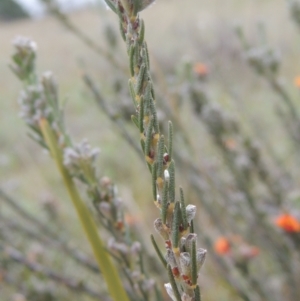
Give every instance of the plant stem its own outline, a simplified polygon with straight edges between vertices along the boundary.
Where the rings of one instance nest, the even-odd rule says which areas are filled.
[[[42,118],[40,121],[40,127],[51,154],[57,165],[74,206],[76,210],[82,226],[92,248],[94,255],[105,280],[110,296],[116,301],[129,301],[127,294],[121,282],[118,272],[113,264],[109,255],[106,250],[102,241],[98,234],[98,231],[95,223],[88,209],[82,200],[71,177],[63,164],[62,153],[57,144],[55,136],[47,120]]]

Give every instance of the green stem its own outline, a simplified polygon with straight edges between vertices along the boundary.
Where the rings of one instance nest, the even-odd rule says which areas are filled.
[[[98,231],[95,223],[87,207],[81,198],[71,177],[63,164],[63,156],[61,150],[57,144],[55,135],[46,119],[41,119],[40,124],[41,130],[50,152],[57,165],[74,206],[86,235],[91,246],[96,260],[105,280],[110,296],[116,301],[129,301],[127,294],[121,282],[118,272],[112,262],[110,257],[107,252],[101,239],[98,234]]]

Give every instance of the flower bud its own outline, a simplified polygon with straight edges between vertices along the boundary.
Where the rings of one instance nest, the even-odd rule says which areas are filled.
[[[187,206],[186,209],[187,220],[190,225],[190,222],[194,219],[196,212],[196,207],[195,205],[191,205],[191,204]]]

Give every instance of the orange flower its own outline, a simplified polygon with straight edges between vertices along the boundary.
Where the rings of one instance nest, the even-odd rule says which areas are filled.
[[[221,237],[217,239],[214,245],[214,249],[216,253],[221,254],[221,255],[229,253],[229,252],[231,248],[230,244],[227,238],[223,237]]]
[[[276,225],[281,228],[287,232],[291,233],[300,232],[300,222],[295,218],[289,214],[287,213],[286,213],[277,217],[275,221]]]
[[[300,76],[296,76],[294,79],[294,85],[298,88],[300,88]]]
[[[209,71],[207,66],[204,64],[200,63],[196,63],[194,66],[194,72],[200,76],[205,76],[207,75]]]

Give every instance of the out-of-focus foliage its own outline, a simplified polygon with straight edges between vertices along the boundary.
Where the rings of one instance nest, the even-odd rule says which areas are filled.
[[[27,12],[16,2],[13,0],[1,0],[0,3],[0,20],[5,21],[12,21],[14,20],[28,18],[29,16]]]
[[[219,300],[268,301],[295,301],[300,299],[300,244],[299,169],[300,121],[299,106],[300,72],[298,64],[299,22],[299,0],[284,1],[236,0],[213,0],[160,1],[141,12],[146,28],[144,40],[127,39],[127,53],[120,35],[117,18],[112,12],[101,9],[66,16],[52,5],[52,12],[67,30],[58,30],[58,24],[51,18],[18,28],[17,33],[24,32],[38,41],[37,70],[54,69],[61,89],[60,100],[67,100],[65,108],[67,126],[74,137],[87,138],[102,149],[97,162],[93,162],[100,172],[115,179],[121,191],[105,176],[98,184],[84,160],[95,156],[84,143],[67,151],[65,161],[80,184],[80,190],[98,220],[101,234],[106,238],[132,300],[170,300],[161,284],[168,282],[165,268],[165,246],[170,249],[170,243],[178,244],[177,234],[169,242],[165,225],[158,219],[154,225],[166,244],[154,233],[152,224],[158,213],[152,201],[160,205],[159,191],[151,182],[139,141],[149,154],[148,164],[156,151],[150,143],[152,132],[144,129],[155,103],[160,132],[164,133],[167,146],[160,153],[161,162],[168,165],[169,137],[173,136],[174,145],[172,155],[176,163],[165,176],[173,186],[176,168],[176,184],[184,187],[184,200],[198,207],[192,229],[198,233],[199,245],[207,250],[208,255],[199,280],[203,301]],[[15,201],[0,193],[3,210],[0,221],[0,284],[6,301],[16,292],[15,300],[47,298],[51,300],[71,299],[76,292],[84,300],[107,300],[107,291],[97,284],[100,276],[78,228],[60,182],[48,159],[24,134],[21,122],[17,119],[15,101],[2,101],[0,115],[0,141],[4,147],[0,159],[3,188],[17,197]],[[189,241],[182,240],[178,248],[182,255],[180,265],[176,266],[171,252],[167,252],[167,261],[173,265],[169,275],[173,273],[183,283],[189,284]],[[7,71],[0,79],[9,100],[17,98],[15,78]],[[19,100],[24,118],[37,109],[43,109],[44,99],[35,98],[29,111],[23,95]],[[121,33],[139,35],[143,26],[132,16],[133,28],[128,27],[127,17],[121,20]],[[147,41],[151,71],[146,77],[140,72],[141,56],[147,53],[143,40]],[[160,261],[153,253],[149,233],[161,254]],[[164,199],[174,199],[173,191],[165,190]],[[165,287],[173,299],[174,290],[171,284]],[[168,128],[168,119],[173,121],[174,136]],[[180,198],[182,190],[176,191],[175,199]],[[131,71],[131,77],[129,94],[127,81]],[[138,126],[140,133],[136,132],[131,120]],[[22,67],[31,68],[30,60]],[[84,165],[86,174],[77,169]],[[31,215],[25,220],[23,210]],[[154,287],[148,276],[159,285]],[[114,5],[119,0],[106,0]],[[14,69],[19,76],[23,77],[19,69]],[[144,102],[145,93],[150,102]],[[143,145],[145,135],[148,145]],[[39,120],[39,114],[31,116]],[[6,59],[11,51],[6,50]],[[129,64],[127,54],[132,58]]]

